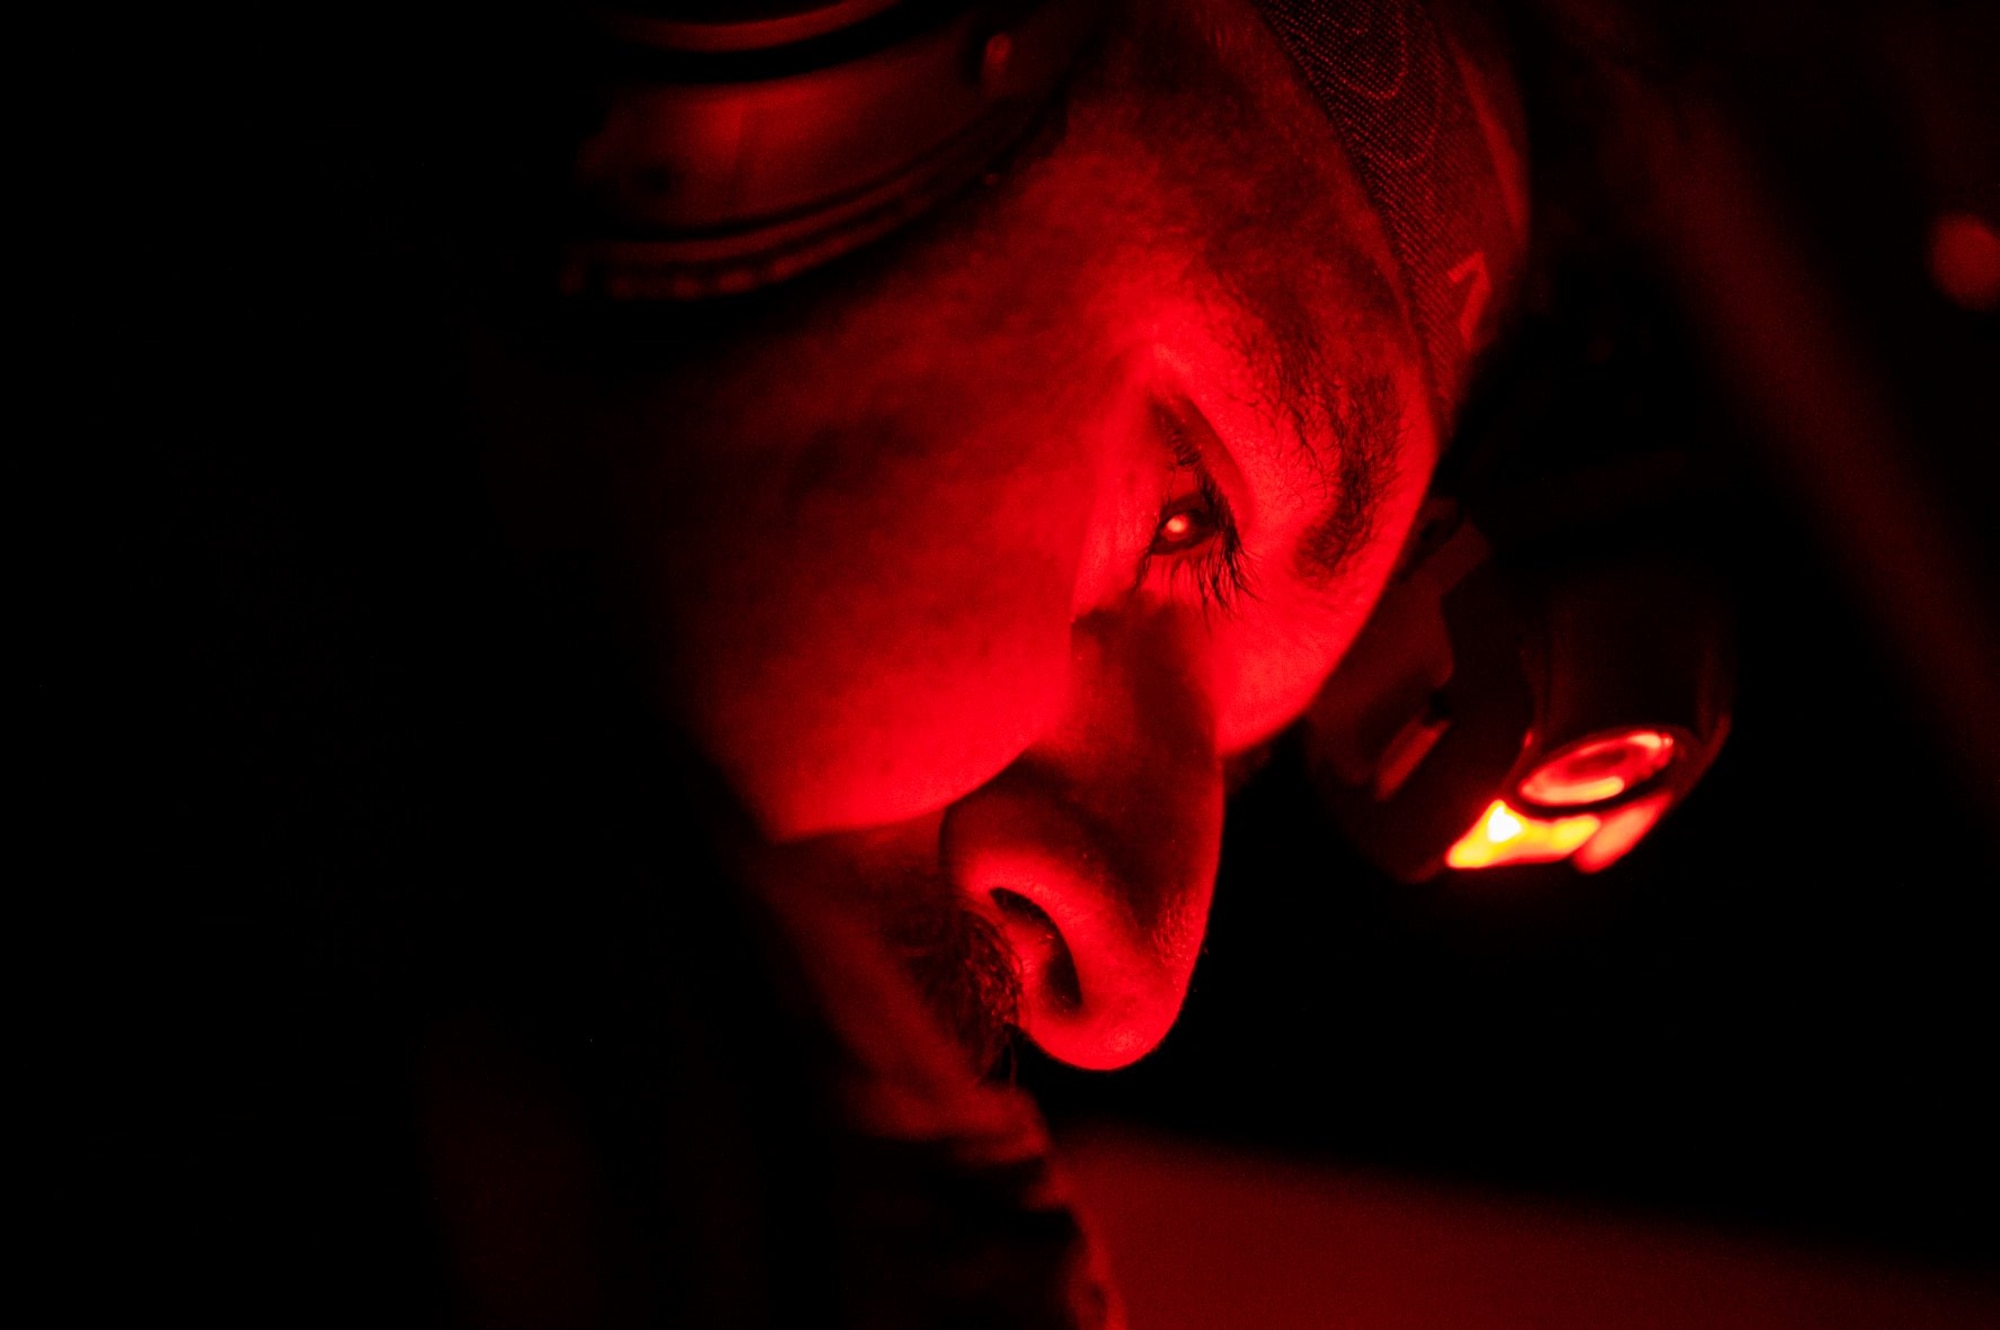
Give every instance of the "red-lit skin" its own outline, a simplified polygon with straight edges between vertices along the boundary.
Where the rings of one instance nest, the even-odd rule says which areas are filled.
[[[1413,338],[1391,297],[1386,246],[1332,135],[1252,13],[1225,0],[1146,4],[1115,26],[1104,78],[1077,94],[1061,145],[1008,178],[974,219],[944,221],[861,287],[813,305],[727,360],[668,374],[613,410],[636,457],[621,486],[641,595],[659,631],[662,696],[764,830],[740,869],[775,898],[806,891],[875,911],[939,882],[1002,927],[1023,965],[1025,1032],[1053,1056],[1086,1068],[1123,1066],[1158,1044],[1180,1010],[1204,931],[1221,837],[1224,759],[1266,740],[1302,710],[1360,626],[1389,572],[1437,454]],[[1344,387],[1384,375],[1403,409],[1396,467],[1373,535],[1331,591],[1311,590],[1292,569],[1293,545],[1327,498],[1327,476],[1305,455],[1242,344],[1266,335],[1225,299],[1194,260],[1221,228],[1251,226],[1243,252],[1286,276],[1321,330],[1327,379]],[[1226,450],[1210,467],[1236,513],[1255,589],[1230,617],[1206,609],[1163,560],[1134,588],[1167,506],[1191,488],[1157,422],[1156,407],[1185,399],[1207,417]],[[1255,161],[1206,123],[1203,75],[1184,64],[1171,92],[1157,86],[1162,59],[1204,61],[1266,127]],[[1312,217],[1259,218],[1277,179],[1292,181]],[[1057,930],[995,907],[995,888],[1029,899]]]

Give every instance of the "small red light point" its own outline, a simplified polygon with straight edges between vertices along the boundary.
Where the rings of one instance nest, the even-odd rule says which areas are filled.
[[[2000,310],[2000,235],[1991,221],[1967,212],[1945,212],[1932,222],[1928,260],[1932,280],[1940,292],[1959,306],[1982,314]]]

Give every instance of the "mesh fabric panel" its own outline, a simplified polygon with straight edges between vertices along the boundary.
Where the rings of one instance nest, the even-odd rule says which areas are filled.
[[[1423,350],[1441,432],[1448,429],[1477,352],[1492,336],[1498,305],[1518,273],[1526,239],[1510,209],[1493,143],[1503,132],[1467,83],[1469,64],[1446,33],[1434,8],[1416,0],[1253,0],[1335,128],[1383,224],[1400,271],[1402,291]]]

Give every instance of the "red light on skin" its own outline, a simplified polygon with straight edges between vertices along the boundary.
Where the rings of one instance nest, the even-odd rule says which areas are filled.
[[[1506,864],[1555,862],[1568,857],[1598,832],[1602,820],[1595,814],[1581,814],[1548,820],[1537,818],[1510,807],[1504,800],[1496,800],[1446,854],[1445,863],[1455,869],[1478,869]]]
[[[1602,829],[1575,853],[1571,862],[1579,872],[1595,873],[1612,865],[1638,844],[1658,822],[1672,802],[1671,794],[1660,793],[1605,814]]]
[[[1674,746],[1673,736],[1654,730],[1634,730],[1607,737],[1588,739],[1564,748],[1519,783],[1518,792],[1524,800],[1543,807],[1579,807],[1612,799],[1656,775],[1672,761]]]

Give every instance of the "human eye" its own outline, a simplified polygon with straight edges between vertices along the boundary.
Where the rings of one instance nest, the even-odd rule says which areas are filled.
[[[1140,569],[1140,586],[1158,580],[1169,598],[1190,598],[1206,612],[1232,613],[1249,589],[1241,538],[1228,499],[1214,479],[1198,449],[1177,424],[1168,419],[1162,429],[1174,453],[1174,492],[1164,503]]]

